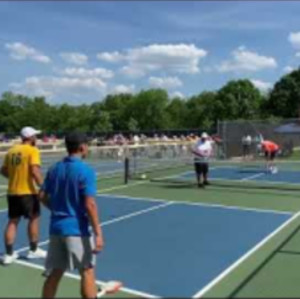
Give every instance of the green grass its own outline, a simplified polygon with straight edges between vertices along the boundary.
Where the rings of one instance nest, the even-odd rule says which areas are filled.
[[[1,279],[0,284],[0,297],[11,298],[40,298],[43,284],[45,279],[42,275],[42,270],[36,269],[21,265],[17,264],[14,264],[9,266],[0,266],[0,275]],[[76,279],[65,277],[63,277],[58,290],[57,297],[60,298],[80,298],[80,282]],[[116,295],[112,295],[108,296],[111,298],[115,297],[120,298],[126,298],[134,296],[121,292]]]

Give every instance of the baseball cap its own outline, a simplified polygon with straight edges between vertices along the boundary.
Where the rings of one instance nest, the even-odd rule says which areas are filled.
[[[30,138],[37,135],[41,133],[41,131],[39,130],[34,129],[36,128],[30,127],[29,126],[27,127],[22,128],[21,133],[20,131],[21,137],[26,138]]]
[[[205,132],[203,132],[201,136],[201,138],[208,138],[209,137],[207,133]]]

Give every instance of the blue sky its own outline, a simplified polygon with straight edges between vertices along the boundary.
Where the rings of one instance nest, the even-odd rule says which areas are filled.
[[[71,104],[97,101],[103,99],[106,94],[130,91],[137,92],[142,89],[153,87],[166,88],[171,96],[180,96],[187,97],[205,90],[215,90],[221,87],[230,79],[247,78],[263,91],[267,90],[284,74],[299,66],[300,62],[300,2],[240,1],[201,2],[193,1],[147,1],[57,2],[0,2],[0,92],[10,90],[31,95],[45,95],[48,101],[54,103],[67,102]]]

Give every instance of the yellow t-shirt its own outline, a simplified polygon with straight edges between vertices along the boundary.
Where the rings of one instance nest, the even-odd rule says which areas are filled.
[[[35,165],[41,166],[40,155],[39,148],[26,144],[19,144],[21,145],[16,145],[11,148],[6,155],[4,161],[4,165],[8,171],[8,194],[13,195],[24,195],[37,194],[35,184],[30,172],[30,166]]]

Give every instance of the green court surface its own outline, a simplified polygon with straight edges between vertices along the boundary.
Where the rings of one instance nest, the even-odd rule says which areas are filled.
[[[99,180],[99,193],[120,195],[141,198],[160,199],[174,201],[204,203],[211,205],[233,206],[253,209],[291,212],[295,214],[290,222],[263,245],[225,275],[202,295],[207,298],[212,297],[226,298],[231,297],[300,297],[300,286],[298,282],[300,263],[300,217],[297,213],[300,209],[300,200],[298,192],[283,190],[270,190],[252,189],[232,187],[232,188],[216,186],[212,185],[205,189],[199,189],[195,186],[182,186],[174,185],[163,182],[134,181],[124,186],[122,177],[108,180]],[[43,281],[42,270],[29,267],[24,264],[14,264],[8,267],[0,266],[0,297],[39,297]],[[79,280],[69,277],[65,277],[60,287],[58,297],[79,297]],[[121,297],[132,297],[135,295],[125,292],[120,292],[114,296]],[[6,201],[3,195],[0,202],[1,209],[6,208]]]

